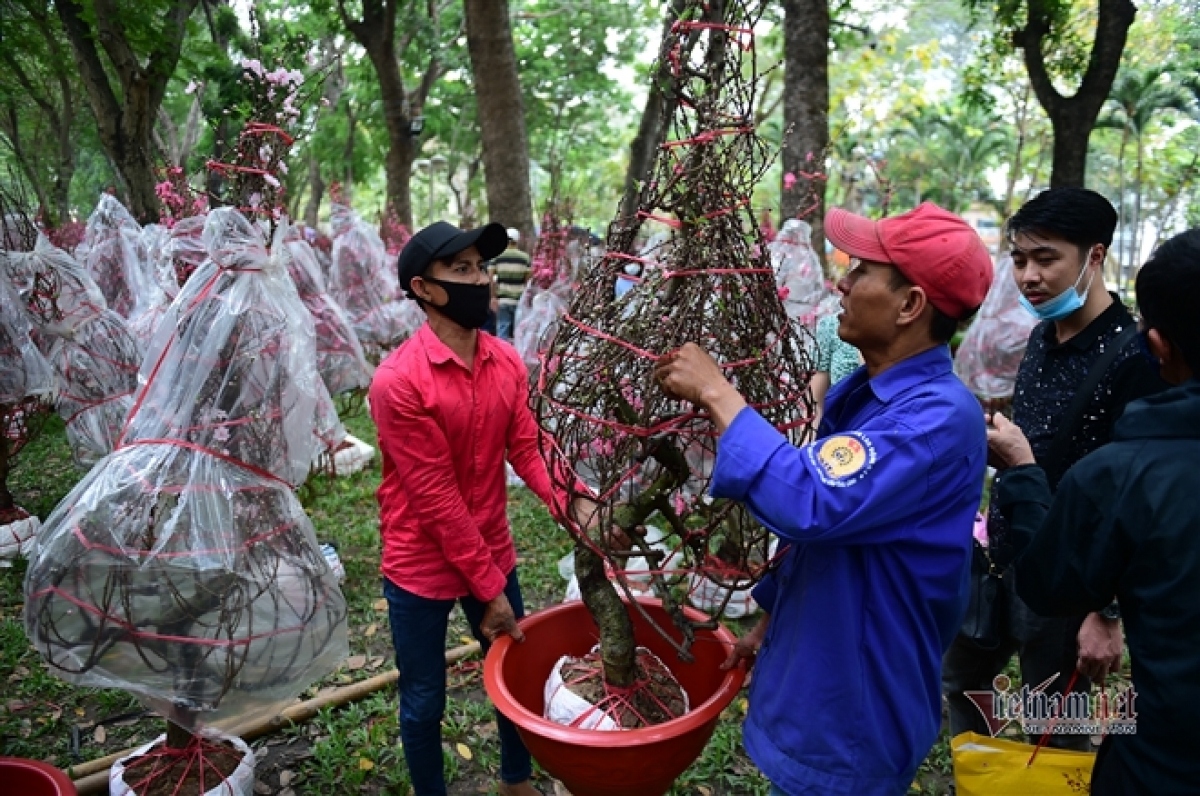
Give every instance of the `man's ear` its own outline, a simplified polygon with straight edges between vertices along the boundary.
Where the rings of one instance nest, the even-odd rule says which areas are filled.
[[[1088,260],[1088,265],[1096,266],[1102,269],[1104,264],[1107,253],[1107,248],[1102,244],[1098,244],[1089,249]]]
[[[903,302],[899,308],[899,315],[897,319],[897,324],[903,326],[912,325],[919,319],[929,305],[928,299],[922,287],[913,285],[905,289]]]
[[[427,303],[434,304],[435,302],[429,287],[421,276],[415,276],[411,278],[411,287],[414,294],[421,300]]]

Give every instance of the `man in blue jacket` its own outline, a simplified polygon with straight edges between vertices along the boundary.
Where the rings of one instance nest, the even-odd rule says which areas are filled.
[[[667,393],[707,409],[721,434],[711,494],[744,502],[762,523],[790,545],[778,569],[759,584],[753,595],[766,613],[755,629],[738,643],[725,666],[741,658],[758,659],[744,731],[745,748],[772,783],[774,794],[904,794],[937,736],[941,720],[940,659],[958,630],[965,611],[973,520],[980,503],[986,463],[986,429],[978,403],[954,375],[947,344],[959,324],[980,306],[992,281],[992,261],[974,230],[962,219],[928,202],[908,213],[876,222],[835,209],[826,216],[825,231],[833,244],[851,256],[853,268],[837,285],[843,294],[839,337],[861,350],[865,364],[830,390],[817,441],[796,449],[743,400],[708,354],[692,343],[662,358],[655,373]]]

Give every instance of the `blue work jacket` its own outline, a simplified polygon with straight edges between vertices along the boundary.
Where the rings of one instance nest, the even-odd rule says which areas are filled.
[[[762,523],[789,545],[778,568],[755,588],[754,598],[771,615],[751,686],[744,735],[745,749],[767,777],[787,794],[904,794],[937,736],[941,720],[940,661],[961,624],[966,604],[973,520],[980,504],[986,464],[986,428],[979,404],[953,373],[948,348],[939,346],[895,364],[871,380],[863,367],[831,389],[817,441],[798,449],[751,408],[741,411],[720,439],[711,493],[744,502]]]

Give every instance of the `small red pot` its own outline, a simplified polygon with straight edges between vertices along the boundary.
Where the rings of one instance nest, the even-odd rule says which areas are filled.
[[[725,628],[697,631],[692,650],[696,662],[686,665],[639,613],[630,610],[637,643],[650,649],[666,663],[688,694],[691,710],[684,716],[654,727],[625,731],[602,731],[571,728],[544,720],[544,687],[552,666],[562,655],[585,655],[598,641],[598,630],[582,602],[571,602],[531,614],[519,622],[527,640],[519,645],[506,635],[493,644],[486,658],[484,676],[486,689],[495,706],[516,725],[531,755],[552,775],[564,783],[573,796],[663,796],[677,778],[701,754],[713,732],[720,713],[736,697],[746,676],[743,665],[727,672],[718,669],[737,639]],[[640,603],[662,628],[673,627],[659,600],[640,599]],[[696,610],[686,609],[690,618],[701,622],[707,617]]]
[[[3,783],[4,792],[26,796],[74,796],[77,792],[72,780],[62,771],[46,763],[29,759],[9,757],[0,757],[0,783]]]

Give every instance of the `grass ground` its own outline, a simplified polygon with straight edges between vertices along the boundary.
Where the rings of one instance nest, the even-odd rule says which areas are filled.
[[[21,618],[23,561],[0,572],[0,755],[31,757],[65,768],[154,739],[163,729],[163,722],[122,691],[76,688],[51,675],[25,639]],[[258,758],[256,795],[407,794],[408,788],[398,735],[395,688],[387,688],[357,703],[323,711],[316,719],[252,743]],[[351,656],[339,670],[311,688],[306,696],[374,676],[393,667],[392,649],[378,571],[379,545],[375,491],[379,478],[378,462],[360,474],[332,481],[320,479],[303,496],[320,540],[334,542],[348,573],[343,588],[348,600]],[[493,793],[500,761],[494,716],[484,694],[479,657],[451,666],[448,708],[443,724],[445,762],[451,796]],[[557,561],[571,549],[570,542],[535,498],[522,488],[510,490],[510,518],[516,539],[526,605],[530,611],[561,601],[565,586],[557,572]],[[747,701],[740,697],[726,710],[703,756],[678,781],[671,796],[763,796],[769,787],[742,749],[740,727]],[[44,519],[82,475],[73,468],[61,421],[54,419],[22,456],[9,483],[20,504]],[[918,773],[911,792],[937,795],[949,793],[950,759],[948,742],[944,733]],[[374,444],[375,434],[369,418],[361,413],[345,420],[353,435]],[[470,641],[465,621],[456,609],[446,643],[451,647]],[[549,778],[539,772],[537,781],[547,793],[553,792]]]

